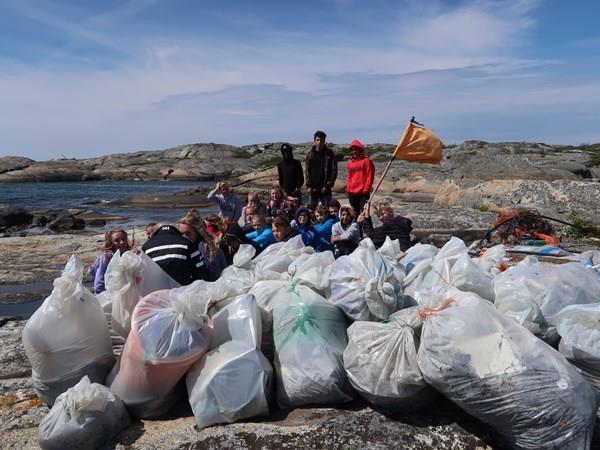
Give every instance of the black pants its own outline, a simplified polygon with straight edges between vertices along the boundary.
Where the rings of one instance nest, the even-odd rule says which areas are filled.
[[[354,194],[348,193],[349,202],[352,207],[357,215],[359,215],[363,212],[364,204],[369,200],[369,195],[365,194]]]
[[[310,193],[310,198],[309,209],[314,210],[318,203],[322,203],[326,207],[328,207],[330,202],[332,198],[332,194],[329,188],[324,194],[320,189],[316,189],[314,193]]]

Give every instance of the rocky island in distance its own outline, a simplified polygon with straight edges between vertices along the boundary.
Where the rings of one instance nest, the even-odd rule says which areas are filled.
[[[591,223],[600,224],[600,160],[597,146],[569,147],[532,143],[487,143],[478,140],[446,147],[440,167],[395,160],[379,194],[392,199],[398,212],[412,219],[417,233],[438,236],[441,241],[454,234],[469,240],[479,237],[496,215],[496,208],[521,205],[533,207],[550,216],[565,219],[574,211],[584,212]],[[124,431],[108,448],[260,448],[264,446],[317,447],[387,448],[401,445],[405,448],[503,448],[494,433],[446,401],[440,400],[435,420],[415,416],[397,421],[358,402],[344,408],[304,408],[263,419],[250,420],[198,431],[189,407],[182,406],[164,419],[138,422]],[[0,157],[0,182],[33,182],[100,180],[154,180],[173,179],[207,181],[228,178],[240,193],[252,190],[267,191],[276,178],[274,167],[279,157],[279,143],[239,147],[217,144],[191,144],[158,151],[138,152],[86,159],[62,159],[40,162],[20,157]],[[20,336],[24,321],[0,319],[0,333],[3,350],[0,354],[0,426],[5,444],[11,448],[36,448],[37,426],[48,409],[37,402]],[[71,252],[90,264],[98,251],[102,235],[59,235],[0,238],[0,248],[5,264],[0,270],[0,284],[25,283],[54,279]],[[148,207],[197,207],[206,204],[206,190],[197,188],[169,196],[134,197],[124,200],[124,204]],[[347,151],[346,145],[330,145],[339,157],[339,178],[335,191],[340,199],[344,199]],[[372,144],[367,147],[376,165],[376,177],[380,174],[394,146],[389,144]],[[303,160],[311,144],[295,144],[295,158]]]

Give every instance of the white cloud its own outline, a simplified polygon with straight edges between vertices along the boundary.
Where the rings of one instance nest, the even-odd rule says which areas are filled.
[[[0,118],[0,154],[17,153],[44,159],[62,153],[79,156],[166,146],[189,142],[206,141],[240,144],[273,140],[308,141],[314,129],[326,128],[333,140],[341,141],[359,137],[367,141],[394,141],[411,114],[447,135],[470,137],[466,129],[453,129],[461,116],[490,121],[496,115],[505,117],[499,127],[508,136],[522,131],[509,121],[511,109],[535,114],[544,108],[557,111],[552,118],[571,108],[575,117],[593,115],[592,103],[600,101],[600,84],[559,78],[553,71],[561,61],[525,59],[518,54],[534,24],[532,10],[538,2],[527,1],[503,2],[474,1],[452,8],[421,9],[421,15],[405,14],[407,8],[380,12],[384,15],[404,14],[398,29],[381,29],[378,36],[364,39],[330,30],[324,44],[298,29],[290,31],[274,28],[269,39],[258,43],[207,36],[193,37],[149,35],[138,38],[113,36],[102,27],[116,19],[126,21],[151,5],[151,1],[138,0],[89,20],[90,27],[68,21],[69,14],[58,17],[28,3],[20,9],[39,21],[63,30],[75,41],[83,39],[119,49],[130,58],[113,69],[90,69],[65,72],[65,66],[0,64],[0,108],[4,112]]]

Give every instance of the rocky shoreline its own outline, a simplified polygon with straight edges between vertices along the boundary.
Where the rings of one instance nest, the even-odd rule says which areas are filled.
[[[551,217],[568,220],[573,211],[580,211],[591,224],[600,224],[600,169],[596,156],[583,148],[567,148],[531,143],[489,143],[470,141],[446,148],[444,160],[439,167],[396,160],[378,195],[392,200],[397,213],[412,218],[417,238],[440,245],[453,235],[472,241],[480,239],[501,207],[530,206]],[[344,408],[301,408],[289,412],[275,411],[270,417],[198,430],[191,412],[184,402],[165,418],[135,422],[106,447],[119,449],[264,448],[337,448],[478,449],[503,448],[500,440],[489,428],[440,398],[428,411],[401,417],[385,415],[357,401]],[[212,144],[193,144],[160,151],[140,152],[81,160],[59,160],[39,162],[17,157],[0,158],[0,182],[115,179],[171,179],[210,180],[228,178],[239,195],[255,189],[266,194],[276,178],[275,164],[279,155],[279,143],[240,147]],[[70,255],[75,254],[87,265],[92,263],[103,241],[103,234],[85,230],[93,220],[108,220],[100,211],[67,211],[58,222],[67,223],[85,222],[82,230],[65,227],[48,228],[50,234],[20,236],[23,229],[0,221],[0,231],[11,237],[0,237],[0,251],[4,263],[0,269],[0,305],[45,297],[51,289],[50,282],[57,277]],[[48,409],[37,400],[20,337],[25,321],[0,317],[0,430],[3,435],[2,448],[37,448],[37,426]],[[124,206],[155,208],[207,207],[206,189],[195,188],[178,194],[135,197],[119,202]],[[374,144],[367,147],[380,174],[393,146],[386,144]],[[339,162],[339,178],[334,190],[340,200],[344,200],[346,164]],[[49,219],[53,212],[22,212],[28,227],[41,215]],[[16,294],[5,286],[36,286],[36,292]],[[592,238],[584,242],[572,242],[582,248],[600,248],[600,240]],[[296,145],[296,157],[302,160],[310,147],[309,143]],[[342,162],[346,155],[345,146],[333,145]],[[135,233],[138,246],[144,230],[136,229]],[[43,225],[58,219],[58,215]]]

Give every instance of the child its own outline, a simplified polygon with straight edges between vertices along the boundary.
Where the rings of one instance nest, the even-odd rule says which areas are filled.
[[[339,221],[340,208],[341,208],[340,202],[336,199],[332,199],[329,203],[328,208],[329,206],[329,215],[332,220],[336,223]]]
[[[204,228],[204,223],[198,211],[194,209],[190,209],[186,215],[179,220],[178,228],[182,235],[189,240],[197,245],[200,252],[207,267],[206,281],[216,281],[220,276],[227,264],[223,251],[219,248],[218,239]]]
[[[291,226],[294,229],[301,235],[305,246],[309,246],[316,247],[317,238],[316,240],[317,233],[315,229],[311,223],[311,217],[310,212],[307,208],[303,207],[298,209],[296,213],[296,217],[295,221],[292,221]]]
[[[122,254],[131,248],[128,242],[128,237],[126,231],[119,228],[118,228],[107,231],[105,235],[105,240],[102,249],[102,253],[98,255],[94,263],[89,270],[89,274],[94,277],[93,291],[95,294],[99,294],[105,290],[105,282],[104,278],[107,267],[113,255],[116,251],[120,251]]]
[[[289,216],[289,211],[283,196],[283,192],[279,186],[273,185],[270,191],[270,199],[267,205],[267,212],[270,217],[275,217],[281,213],[286,214],[284,215]]]
[[[331,242],[335,247],[334,256],[337,258],[343,255],[347,255],[353,252],[357,247],[360,240],[360,232],[359,227],[355,220],[356,214],[351,206],[345,205],[340,208],[340,221],[333,225],[332,230]]]
[[[244,230],[244,228],[252,225],[252,218],[247,216],[249,209],[254,208],[254,214],[265,216],[267,215],[267,211],[266,206],[260,199],[259,194],[253,191],[248,193],[247,198],[247,203],[242,210],[241,221],[241,226]]]
[[[328,250],[333,251],[334,247],[331,243],[332,227],[335,223],[333,219],[330,219],[329,210],[325,205],[319,204],[315,211],[315,219],[316,223],[314,227],[317,234],[315,244],[315,251],[320,252]]]

